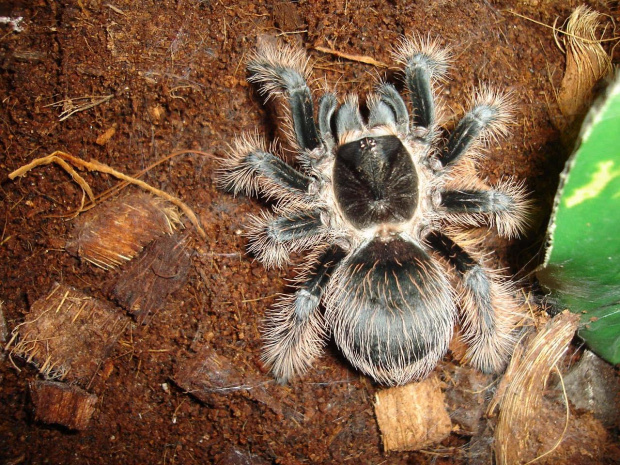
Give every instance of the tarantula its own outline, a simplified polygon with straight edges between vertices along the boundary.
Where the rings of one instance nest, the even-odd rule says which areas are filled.
[[[238,137],[218,174],[219,185],[235,194],[260,195],[272,200],[272,212],[250,218],[248,250],[267,267],[287,264],[291,253],[311,251],[297,271],[295,294],[281,296],[267,317],[263,333],[265,344],[263,359],[281,383],[306,371],[321,352],[330,334],[351,364],[384,385],[403,384],[426,376],[447,351],[460,308],[461,332],[468,346],[468,362],[487,373],[502,370],[513,344],[516,304],[511,295],[513,285],[486,266],[482,256],[475,251],[481,240],[467,231],[479,226],[495,227],[500,235],[513,238],[524,229],[528,208],[522,184],[508,179],[491,188],[474,174],[485,143],[505,134],[511,117],[510,99],[486,87],[474,93],[472,106],[447,137],[440,123],[441,106],[433,96],[448,68],[448,54],[430,39],[403,38],[393,55],[404,68],[404,82],[410,94],[413,113],[393,85],[382,82],[366,101],[367,118],[362,116],[356,95],[348,96],[341,105],[330,91],[319,99],[316,119],[311,91],[307,83],[312,70],[304,50],[274,44],[260,48],[248,62],[249,78],[268,99],[280,95],[287,100],[288,137],[296,152],[297,170],[272,153],[258,135]]]

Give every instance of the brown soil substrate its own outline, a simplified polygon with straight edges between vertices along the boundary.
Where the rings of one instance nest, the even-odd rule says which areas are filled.
[[[477,442],[471,426],[457,429],[441,443],[423,452],[384,452],[372,406],[378,387],[350,367],[332,344],[307,375],[284,386],[276,384],[261,364],[260,324],[265,311],[285,289],[293,268],[267,271],[245,254],[244,218],[260,210],[261,202],[219,191],[214,184],[215,157],[222,156],[237,133],[258,131],[270,138],[284,139],[277,124],[278,106],[266,105],[247,81],[243,63],[261,35],[276,36],[307,49],[315,65],[315,77],[324,77],[340,91],[367,95],[380,76],[397,83],[396,72],[320,51],[322,47],[393,64],[389,51],[403,33],[430,34],[452,50],[453,69],[443,89],[449,110],[458,116],[467,105],[472,85],[484,82],[513,93],[517,104],[517,116],[509,138],[493,145],[480,175],[492,182],[509,175],[524,180],[537,207],[527,238],[510,242],[494,239],[497,262],[523,279],[534,267],[565,155],[555,123],[560,118],[553,92],[562,79],[564,59],[549,29],[513,13],[547,24],[566,18],[578,3],[561,0],[384,2],[371,0],[236,2],[202,0],[35,1],[31,2],[0,2],[0,16],[24,17],[15,30],[11,24],[0,25],[0,148],[0,212],[0,299],[9,334],[0,335],[7,343],[13,329],[26,320],[32,304],[47,295],[58,282],[121,308],[111,289],[123,270],[104,270],[65,251],[75,223],[70,219],[83,200],[82,190],[58,164],[38,168],[12,182],[7,174],[34,159],[60,150],[86,160],[95,159],[127,174],[136,173],[177,150],[192,149],[208,153],[179,155],[147,172],[140,179],[185,201],[197,214],[208,236],[204,241],[185,218],[185,249],[192,249],[184,286],[162,294],[138,321],[127,313],[128,326],[95,376],[79,386],[98,397],[87,429],[78,432],[45,423],[35,414],[31,386],[40,376],[34,366],[15,356],[0,357],[0,463],[141,463],[295,464],[300,463],[479,463],[473,454],[490,433],[474,422],[481,435]],[[80,172],[97,194],[119,182],[108,175]],[[201,355],[214,364],[206,379],[187,373]],[[449,357],[436,370],[445,384],[450,385],[455,368]],[[617,13],[594,1],[593,6],[619,19]],[[449,395],[451,405],[469,397]],[[457,406],[461,416],[468,405]],[[555,463],[562,463],[561,449]]]

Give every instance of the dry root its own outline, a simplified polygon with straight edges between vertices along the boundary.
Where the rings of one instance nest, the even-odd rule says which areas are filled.
[[[206,234],[193,210],[178,198],[151,186],[145,182],[117,171],[106,165],[95,160],[88,162],[61,151],[56,151],[49,155],[36,159],[9,174],[11,180],[23,176],[36,167],[53,163],[60,165],[82,189],[89,199],[92,204],[96,204],[96,200],[91,188],[85,180],[75,171],[71,165],[90,171],[105,173],[115,177],[127,183],[135,185],[174,204],[184,212],[192,223],[202,238],[206,238]]]

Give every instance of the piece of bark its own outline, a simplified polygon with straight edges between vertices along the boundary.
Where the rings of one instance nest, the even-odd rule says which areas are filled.
[[[493,375],[485,374],[469,366],[456,366],[450,374],[449,385],[445,392],[446,406],[452,422],[460,427],[459,434],[464,435],[477,435],[484,424],[480,422],[486,411],[489,400],[489,387],[493,386]]]
[[[268,392],[266,388],[267,381],[249,373],[243,373],[235,367],[232,361],[223,356],[218,354],[209,346],[205,345],[193,358],[180,363],[174,377],[176,384],[202,402],[211,405],[217,405],[221,403],[221,397],[235,393],[239,393],[256,401],[263,404],[277,414],[282,415],[282,405],[281,401]]]
[[[498,423],[495,432],[495,448],[496,461],[499,465],[522,463],[530,461],[554,447],[553,444],[543,444],[541,439],[555,441],[558,445],[563,436],[562,431],[555,431],[552,435],[549,427],[544,428],[542,434],[538,437],[533,433],[537,426],[550,418],[550,413],[543,413],[544,394],[551,371],[555,368],[567,349],[579,325],[579,316],[566,311],[557,315],[550,321],[534,336],[516,348],[508,368],[500,383],[489,408],[491,414],[498,405],[500,411]],[[559,426],[562,421],[555,421]]]
[[[612,70],[611,58],[607,54],[602,45],[602,41],[598,34],[601,29],[600,24],[606,17],[585,5],[580,5],[572,12],[566,24],[566,34],[561,36],[566,50],[566,69],[557,96],[558,104],[563,115],[572,119],[586,112],[592,101],[594,88],[597,82]]]
[[[111,294],[116,301],[135,317],[140,324],[144,324],[163,307],[167,297],[186,283],[191,263],[188,251],[188,238],[175,234],[171,236],[164,236],[154,241],[145,248],[138,258],[129,263],[122,271],[112,289]]]
[[[47,379],[70,380],[86,386],[93,377],[130,321],[122,311],[69,286],[55,283],[50,292],[33,303],[26,320],[14,329],[11,343],[16,342],[10,352],[34,364]]]
[[[450,418],[444,404],[444,395],[441,390],[439,381],[435,375],[422,381],[403,386],[380,390],[375,397],[375,413],[381,434],[385,451],[408,451],[419,450],[440,442],[450,434],[452,428]]]
[[[94,412],[97,396],[86,391],[74,385],[58,382],[37,380],[30,383],[30,391],[35,410],[35,420],[50,424],[58,424],[73,430],[86,430]]]
[[[166,234],[172,234],[180,223],[179,214],[175,207],[163,199],[141,191],[137,191],[98,205],[77,219],[66,247],[68,252],[104,269],[116,268],[135,257],[144,247],[156,238]]]

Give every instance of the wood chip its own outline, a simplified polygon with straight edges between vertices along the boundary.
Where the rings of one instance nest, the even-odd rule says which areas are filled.
[[[95,142],[99,145],[102,146],[106,144],[114,135],[116,131],[116,125],[113,125],[104,132],[98,136]]]
[[[56,283],[48,294],[33,303],[25,321],[14,329],[11,341],[8,345],[15,344],[10,351],[10,355],[16,355],[35,365],[44,376],[49,379],[70,380],[86,386],[94,376],[125,328],[129,320],[122,311],[69,286]]]
[[[72,234],[72,238],[67,242],[66,249],[71,253],[104,269],[110,269],[115,268],[134,258],[146,245],[156,238],[166,234],[172,234],[180,223],[179,214],[175,207],[164,200],[148,193],[137,191],[99,205],[77,219]]]
[[[440,442],[450,434],[452,428],[450,418],[444,404],[444,395],[441,390],[439,381],[436,376],[432,376],[420,382],[378,391],[375,397],[375,413],[383,441],[384,451],[410,451],[419,450]]]
[[[164,236],[154,241],[144,249],[142,253],[125,267],[119,276],[111,292],[114,299],[129,312],[133,315],[140,324],[144,324],[163,307],[168,296],[173,292],[179,289],[186,283],[191,263],[188,251],[188,238],[175,234],[171,236]]]
[[[37,380],[30,383],[31,398],[35,408],[35,420],[50,424],[58,424],[73,430],[86,430],[94,412],[97,400],[97,396],[86,391],[74,385],[58,382]]]

